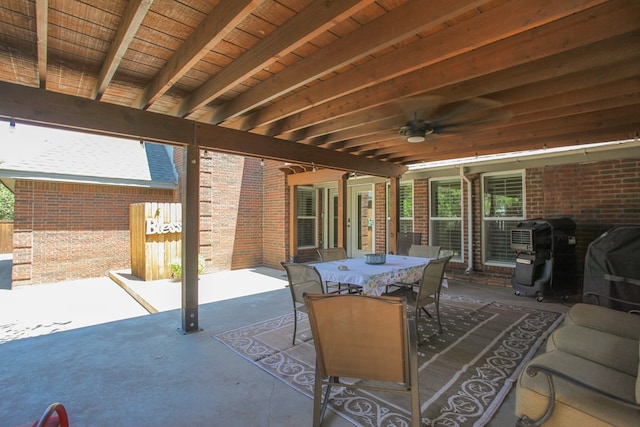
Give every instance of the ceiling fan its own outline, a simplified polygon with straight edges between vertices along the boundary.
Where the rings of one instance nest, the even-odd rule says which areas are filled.
[[[424,141],[429,137],[444,134],[471,132],[476,127],[483,124],[507,122],[511,117],[511,113],[503,108],[501,103],[485,98],[474,98],[447,104],[441,97],[428,96],[409,98],[398,102],[397,104],[405,114],[411,111],[413,116],[397,131],[410,143],[419,143]]]

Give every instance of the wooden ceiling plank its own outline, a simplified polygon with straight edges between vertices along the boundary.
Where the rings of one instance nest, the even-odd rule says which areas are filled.
[[[464,157],[483,148],[494,146],[522,147],[523,145],[530,144],[528,149],[544,148],[540,145],[536,145],[531,142],[558,139],[566,140],[569,134],[574,140],[581,134],[586,136],[601,129],[610,128],[619,130],[623,129],[628,133],[611,135],[612,140],[629,138],[640,129],[640,121],[633,125],[634,116],[637,118],[638,104],[589,113],[531,123],[474,134],[454,135],[438,138],[428,139],[424,144],[426,148],[443,156],[449,156]],[[376,156],[386,156],[391,161],[396,161],[400,158],[407,159],[417,157],[421,147],[411,146],[407,142],[404,149],[396,147],[371,150]],[[506,151],[515,151],[510,148]]]
[[[513,67],[522,66],[532,61],[555,56],[563,67],[553,64],[551,70],[541,70],[541,72],[562,72],[562,68],[572,66],[566,63],[565,58],[573,56],[571,51],[605,39],[628,33],[640,28],[640,22],[634,18],[640,14],[640,2],[632,2],[620,10],[618,2],[612,2],[600,7],[596,7],[536,29],[529,33],[520,34],[408,74],[333,100],[284,119],[278,127],[283,135],[287,132],[313,125],[361,110],[394,101],[400,98],[423,94],[428,91]],[[538,77],[527,68],[531,81]],[[587,59],[594,56],[586,52]],[[495,85],[503,83],[496,80]]]
[[[265,81],[220,107],[212,119],[212,123],[219,123],[244,113],[273,99],[373,53],[429,28],[445,22],[449,19],[481,5],[488,1],[456,0],[418,0],[408,2],[349,34],[284,70],[273,78]]]
[[[0,82],[0,118],[12,118],[18,121],[86,132],[177,145],[186,145],[196,141],[201,147],[217,151],[247,156],[309,164],[313,163],[318,166],[379,176],[399,176],[407,170],[406,166],[359,157],[348,154],[258,135],[137,109],[15,84]]]
[[[502,5],[479,15],[468,24],[455,25],[402,47],[387,55],[381,56],[349,72],[341,74],[289,96],[282,100],[252,113],[253,117],[246,120],[255,127],[262,126],[320,104],[381,82],[489,44],[583,10],[606,0],[587,2],[555,2],[551,4],[545,0],[517,0]]]
[[[317,0],[272,32],[211,79],[186,98],[172,114],[180,117],[184,117],[208,103],[251,75],[306,43],[356,11],[370,4],[373,0],[360,1],[356,0],[344,0],[337,2],[327,2],[323,0]]]
[[[561,95],[567,92],[582,91],[589,91],[594,87],[617,83],[623,80],[633,80],[637,78],[640,67],[640,55],[633,57],[625,57],[622,61],[591,68],[549,79],[543,79],[527,84],[492,93],[490,98],[505,105],[510,105],[539,98],[552,98],[556,95]],[[456,88],[451,86],[435,92],[446,99],[455,99]],[[482,77],[476,81],[477,87],[486,86],[485,81],[488,77]],[[616,73],[609,72],[615,67]],[[482,96],[481,92],[478,96]]]
[[[132,104],[134,108],[147,108],[152,104],[191,69],[199,61],[236,28],[239,23],[243,20],[260,4],[262,0],[222,0],[201,23],[185,41]]]
[[[499,154],[507,152],[522,152],[566,147],[612,141],[620,141],[632,138],[635,131],[633,127],[628,124],[618,126],[606,127],[595,129],[588,133],[580,132],[572,134],[565,134],[560,136],[544,137],[534,139],[505,142],[501,141],[491,144],[473,146],[453,147],[445,151],[435,149],[423,152],[414,151],[406,156],[389,156],[389,161],[400,161],[409,164],[443,160],[454,158],[463,158]]]
[[[49,4],[48,0],[36,0],[36,22],[37,44],[37,53],[38,75],[39,87],[45,89],[47,80],[48,58],[47,52],[48,50],[48,14]]]
[[[521,96],[519,102],[508,106],[513,116],[510,122],[493,125],[489,124],[482,127],[484,130],[544,120],[615,107],[636,104],[640,95],[640,78],[630,74],[629,78],[587,87],[580,87],[574,90],[570,85],[564,93],[552,92],[545,92],[550,84],[548,81],[539,82],[526,90],[528,96]],[[368,133],[356,128],[348,131],[361,136],[350,140],[331,142],[335,136],[345,135],[347,131],[328,134],[327,143],[334,149],[347,149],[354,153],[380,148],[380,145],[373,146],[380,141],[387,141],[394,137],[393,131],[393,118],[388,121],[384,121],[364,124],[367,129]],[[624,65],[637,70],[640,63],[636,60]],[[564,79],[560,79],[563,83],[568,84]],[[396,126],[401,122],[395,121]]]
[[[114,39],[98,76],[91,98],[99,100],[111,81],[141,24],[154,0],[132,0],[128,5],[121,24]]]
[[[581,90],[562,97],[562,103],[550,103],[547,98],[533,100],[527,104],[539,104],[539,106],[532,105],[524,106],[521,110],[528,113],[517,115],[508,123],[496,127],[481,128],[482,134],[472,129],[467,133],[441,135],[427,140],[426,144],[441,145],[448,145],[451,141],[467,138],[475,143],[490,143],[498,138],[506,140],[518,140],[526,137],[527,130],[532,129],[538,131],[549,129],[555,136],[566,132],[575,133],[578,129],[572,129],[557,120],[565,120],[581,127],[584,132],[590,132],[589,124],[600,122],[606,119],[610,123],[618,118],[609,116],[616,114],[628,117],[627,110],[636,108],[640,101],[640,91],[628,92],[640,88],[640,80],[636,79],[622,81],[617,84],[609,84],[589,92],[591,96],[587,98]],[[417,146],[405,143],[399,144],[398,139],[394,139],[390,133],[382,133],[358,139],[360,144],[345,144],[342,148],[353,154],[372,153],[377,155],[396,154],[401,155],[403,151],[410,150]],[[604,111],[608,113],[603,119],[595,115]],[[640,118],[638,121],[640,129]]]

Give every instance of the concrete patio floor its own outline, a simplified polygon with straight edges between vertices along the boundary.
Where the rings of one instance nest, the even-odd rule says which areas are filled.
[[[272,269],[258,268],[202,275],[200,282],[199,332],[186,335],[181,334],[180,284],[167,281],[143,282],[121,272],[119,280],[129,292],[109,278],[31,286],[12,290],[0,289],[0,383],[3,391],[0,403],[0,426],[12,426],[37,419],[49,403],[59,401],[68,409],[71,426],[311,426],[312,401],[230,351],[213,337],[218,333],[290,312],[291,302],[284,272]],[[510,288],[452,282],[446,292],[564,312],[568,307],[555,299],[539,303],[532,298],[514,296]],[[488,426],[515,425],[513,390]],[[323,425],[330,426],[352,425],[329,411]],[[158,311],[151,315],[130,293],[136,295]]]

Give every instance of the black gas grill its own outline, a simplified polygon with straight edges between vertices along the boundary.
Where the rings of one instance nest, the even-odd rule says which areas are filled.
[[[536,296],[539,302],[546,296],[556,296],[565,299],[569,295],[576,294],[578,282],[575,251],[576,243],[574,221],[569,218],[537,219],[521,221],[511,232],[511,249],[516,250],[516,266],[512,279],[512,285],[516,295]]]

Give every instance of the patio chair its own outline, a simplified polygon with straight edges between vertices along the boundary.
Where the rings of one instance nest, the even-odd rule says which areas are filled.
[[[342,247],[336,247],[334,248],[318,248],[317,251],[320,258],[321,262],[337,261],[338,260],[346,259],[347,257],[345,249]]]
[[[40,419],[32,423],[23,424],[17,427],[69,427],[69,423],[67,411],[62,403],[57,403],[57,402],[49,405],[45,410],[41,416]]]
[[[421,279],[416,287],[417,291],[408,293],[408,305],[413,306],[413,310],[415,321],[416,334],[418,335],[418,322],[421,312],[425,313],[430,317],[432,317],[425,307],[434,303],[439,333],[443,332],[441,321],[439,308],[440,296],[446,266],[452,257],[450,256],[430,261],[425,268]],[[394,295],[393,291],[390,295]]]
[[[420,245],[412,244],[408,252],[408,256],[427,258],[431,259],[438,258],[440,253],[441,248],[440,246]],[[386,287],[385,293],[387,294],[390,292],[388,287],[393,286],[399,288],[404,288],[405,292],[412,292],[414,286],[418,285],[419,281],[411,283],[407,283],[399,282],[393,284]]]
[[[408,255],[409,250],[412,244],[420,245],[422,233],[412,232],[399,232],[397,236],[397,246],[396,250],[398,255]]]
[[[414,319],[407,319],[406,302],[400,298],[379,296],[332,294],[316,295],[308,294],[304,298],[307,306],[316,352],[316,366],[314,388],[313,426],[320,426],[330,397],[332,387],[381,391],[405,394],[410,397],[412,427],[420,426],[420,411],[416,338],[415,329],[412,325]],[[363,384],[362,381],[345,383],[340,381],[340,377],[354,379],[380,381],[373,384]],[[322,385],[327,385],[323,398]]]
[[[322,284],[322,280],[320,275],[314,267],[310,265],[280,262],[287,274],[293,304],[294,316],[294,325],[292,345],[295,345],[297,326],[298,311],[307,312],[303,297],[303,293],[316,293],[321,294],[325,292]]]
[[[342,247],[337,247],[333,248],[318,248],[317,251],[321,262],[337,261],[347,259],[346,250]],[[361,293],[361,286],[345,283],[325,281],[325,286],[328,292],[330,288],[336,288],[339,293],[345,291],[348,293]]]
[[[433,259],[434,258],[438,258],[441,250],[441,246],[422,245],[412,244],[408,252],[408,256],[427,258]]]

